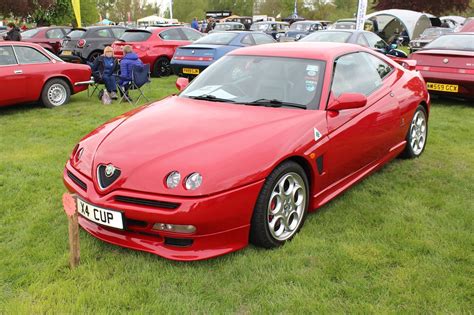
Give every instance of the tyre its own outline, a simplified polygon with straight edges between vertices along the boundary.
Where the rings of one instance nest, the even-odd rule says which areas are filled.
[[[309,197],[309,187],[307,177],[302,167],[298,164],[291,161],[287,161],[275,168],[266,180],[264,185],[257,200],[252,217],[250,232],[250,242],[257,246],[267,248],[274,248],[280,246],[294,237],[302,226],[306,217]]]
[[[101,54],[102,56],[102,52],[100,51],[95,51],[93,52],[89,55],[87,60],[89,63],[93,63],[97,57],[98,58]]]
[[[48,81],[43,88],[42,92],[41,97],[42,102],[45,107],[52,108],[57,107],[63,105],[68,102],[71,94],[70,88],[67,82],[62,79],[53,79]]]
[[[402,158],[416,158],[420,156],[423,152],[425,148],[427,139],[428,131],[428,125],[427,114],[425,108],[421,105],[419,105],[416,110],[412,119],[406,138],[407,143],[404,150],[401,155]]]
[[[153,69],[153,73],[152,71],[153,76],[158,77],[169,76],[171,73],[170,60],[166,57],[159,57],[154,64]]]

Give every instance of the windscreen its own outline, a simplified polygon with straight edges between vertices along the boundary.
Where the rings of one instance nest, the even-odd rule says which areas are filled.
[[[220,32],[218,33],[213,33],[199,39],[194,42],[194,44],[201,44],[220,45],[228,45],[238,34],[234,33],[230,33]]]
[[[128,42],[142,42],[148,40],[152,34],[150,32],[144,31],[125,31],[121,37],[120,38],[121,41]]]
[[[24,38],[31,38],[35,36],[35,35],[40,31],[36,29],[30,29],[32,30],[27,30],[21,33],[21,37]]]
[[[462,35],[445,35],[438,38],[434,40],[430,43],[426,45],[424,49],[436,49],[457,50],[474,51],[474,35],[468,34]]]
[[[308,23],[301,23],[295,22],[297,23],[293,23],[290,27],[291,30],[298,31],[308,31],[310,28],[312,24]]]
[[[250,29],[250,30],[261,31],[266,31],[270,28],[270,24],[264,23],[265,24],[261,24],[255,23],[257,24],[252,24],[251,28]]]
[[[66,35],[68,37],[72,39],[78,39],[82,37],[85,33],[85,30],[77,29],[75,30],[73,30]]]
[[[320,60],[264,56],[225,56],[208,68],[200,75],[181,93],[180,97],[214,100],[242,105],[257,106],[286,107],[305,109],[318,107],[322,88],[325,63]]]
[[[322,32],[316,32],[309,35],[300,40],[300,41],[305,42],[332,42],[345,43],[349,38],[351,34],[350,32],[325,31],[320,31]]]

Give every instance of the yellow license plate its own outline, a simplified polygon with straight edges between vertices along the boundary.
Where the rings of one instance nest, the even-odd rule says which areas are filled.
[[[182,70],[183,74],[188,74],[197,75],[201,72],[200,71],[199,69],[187,68],[183,68]]]
[[[446,84],[435,83],[427,82],[427,88],[428,90],[439,91],[457,93],[458,91],[458,85],[454,85]]]
[[[62,51],[62,53],[60,54],[68,56],[72,55],[72,52],[70,51]]]

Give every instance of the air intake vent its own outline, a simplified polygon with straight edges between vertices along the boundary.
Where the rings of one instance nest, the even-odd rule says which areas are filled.
[[[178,203],[167,202],[161,201],[153,200],[138,198],[123,196],[115,196],[115,201],[132,204],[141,205],[152,207],[168,209],[175,209],[179,207],[181,205]]]
[[[70,179],[76,184],[81,187],[84,191],[87,191],[87,187],[86,183],[85,183],[76,176],[71,172],[68,170],[67,169],[67,174]]]

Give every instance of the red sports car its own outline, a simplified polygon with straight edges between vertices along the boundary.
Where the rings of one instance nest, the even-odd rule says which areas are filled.
[[[452,33],[454,34],[444,35],[434,40],[422,49],[410,55],[411,59],[416,60],[416,69],[420,71],[427,83],[427,87],[430,93],[461,97],[470,99],[474,99],[474,33]]]
[[[91,77],[91,70],[89,66],[66,63],[55,55],[36,44],[21,42],[4,41],[0,43],[0,85],[1,89],[0,98],[0,107],[22,103],[41,101],[43,105],[50,108],[59,106],[68,102],[71,95],[83,91],[87,89],[87,85],[77,85],[77,83],[89,81]]]
[[[116,245],[149,252],[174,260],[199,260],[221,255],[244,248],[249,241],[258,246],[270,248],[279,246],[291,239],[302,226],[308,212],[315,210],[400,154],[412,158],[420,156],[426,145],[430,102],[424,81],[418,72],[405,69],[393,60],[362,46],[336,43],[296,43],[291,45],[271,44],[238,49],[218,60],[186,87],[188,79],[179,77],[177,85],[182,92],[115,118],[89,134],[78,143],[67,162],[63,176],[64,182],[69,191],[76,194],[80,225],[97,238]]]
[[[123,58],[123,46],[127,45],[131,45],[134,51],[144,64],[150,64],[151,71],[153,76],[167,76],[171,74],[170,62],[177,48],[184,45],[188,45],[203,36],[199,31],[186,27],[156,27],[148,29],[140,29],[128,30],[121,36],[120,40],[115,42],[112,46],[114,50],[114,56],[119,59]]]
[[[27,42],[35,43],[40,45],[44,48],[54,53],[54,54],[58,54],[61,47],[61,42],[63,38],[72,28],[65,26],[52,26],[50,27],[41,27],[28,30],[21,33],[22,41]]]

